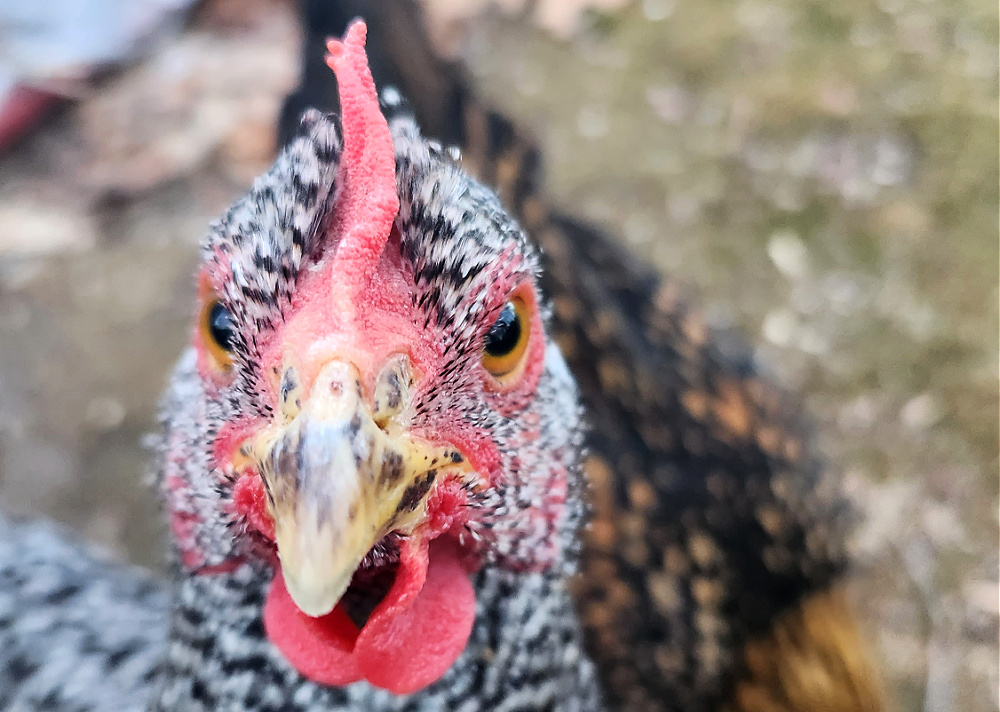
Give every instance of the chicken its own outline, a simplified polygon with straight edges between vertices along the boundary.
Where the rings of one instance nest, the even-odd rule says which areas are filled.
[[[752,375],[749,362],[724,357],[703,325],[672,291],[586,228],[539,209],[531,192],[511,202],[549,252],[546,277],[538,250],[492,192],[465,174],[450,152],[423,138],[405,108],[390,100],[382,115],[364,53],[365,25],[355,24],[328,49],[339,83],[340,120],[310,110],[274,166],[211,230],[203,245],[192,346],[180,359],[164,399],[156,481],[173,536],[173,580],[167,585],[126,567],[102,562],[43,526],[3,525],[0,536],[0,708],[15,710],[593,710],[610,707],[707,709],[726,698],[749,710],[779,688],[766,682],[799,650],[815,669],[856,642],[830,588],[844,565],[835,520],[840,501],[799,427],[800,413]],[[588,476],[595,516],[581,554]],[[587,457],[579,380],[587,401],[593,454]],[[612,389],[605,375],[610,354],[626,372]],[[858,697],[834,676],[828,699]],[[802,698],[787,697],[769,708],[795,707]],[[583,561],[575,600],[571,577]]]
[[[340,82],[341,122],[312,111],[303,118],[302,135],[212,229],[204,244],[192,348],[179,360],[163,403],[163,425],[156,478],[173,536],[175,575],[168,612],[163,594],[115,567],[94,565],[47,533],[16,535],[5,547],[0,602],[6,709],[144,709],[170,710],[599,709],[599,694],[566,581],[576,565],[584,510],[581,410],[571,375],[546,330],[549,307],[537,285],[538,252],[491,192],[470,179],[404,116],[388,122],[380,111],[363,49],[366,27],[359,23],[328,49]]]
[[[615,709],[878,710],[884,707],[882,688],[842,586],[850,565],[844,542],[851,517],[836,474],[816,451],[809,421],[795,398],[768,383],[741,339],[729,332],[712,332],[682,288],[636,260],[606,234],[548,205],[541,187],[541,154],[529,135],[475,96],[458,69],[435,55],[418,8],[409,0],[331,2],[302,0],[306,36],[301,87],[286,100],[283,134],[303,106],[336,107],[335,80],[319,68],[318,41],[341,30],[354,15],[365,14],[372,28],[373,71],[379,84],[401,88],[419,122],[444,142],[461,147],[464,167],[492,187],[542,249],[542,290],[555,305],[551,329],[581,390],[589,425],[587,470],[594,510],[574,591],[583,623],[588,651],[597,663],[606,699]]]

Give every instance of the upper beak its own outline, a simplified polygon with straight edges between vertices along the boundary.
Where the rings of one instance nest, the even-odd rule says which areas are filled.
[[[410,380],[407,359],[397,357],[376,380],[372,408],[367,405],[358,371],[352,364],[336,361],[326,364],[315,379],[307,398],[297,388],[294,370],[285,371],[280,411],[271,427],[254,442],[253,450],[269,499],[269,508],[275,524],[275,537],[287,590],[301,611],[312,617],[328,614],[347,590],[355,571],[371,548],[391,530],[410,535],[426,517],[426,501],[435,483],[449,470],[464,469],[463,459],[454,448],[435,445],[409,435],[398,421],[406,406]]]

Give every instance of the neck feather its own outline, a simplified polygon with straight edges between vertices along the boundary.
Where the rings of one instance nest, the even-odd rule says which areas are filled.
[[[409,697],[398,697],[361,682],[342,689],[322,688],[302,678],[267,640],[261,624],[261,611],[268,584],[267,571],[246,564],[232,573],[183,577],[177,582],[168,658],[161,671],[160,695],[151,708],[156,712],[187,710],[194,712],[224,709],[272,709],[335,712],[364,709],[373,712],[410,709],[418,702],[420,709],[504,710],[517,701],[518,709],[587,712],[600,710],[599,696],[593,668],[582,649],[581,633],[564,577],[557,573],[517,573],[491,568],[476,575],[477,611],[473,632],[466,649],[442,680]]]

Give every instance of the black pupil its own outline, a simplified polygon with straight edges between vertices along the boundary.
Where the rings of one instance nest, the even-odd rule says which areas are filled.
[[[521,334],[521,323],[513,304],[509,302],[503,308],[500,315],[487,334],[485,342],[485,350],[488,355],[495,357],[503,357],[512,352],[519,342]]]
[[[235,338],[235,331],[233,319],[229,311],[220,303],[216,302],[211,308],[208,318],[208,324],[211,337],[215,341],[218,346],[227,351],[231,350],[233,346]]]

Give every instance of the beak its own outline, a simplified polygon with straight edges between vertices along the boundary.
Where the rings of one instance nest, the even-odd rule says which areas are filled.
[[[350,362],[328,362],[315,379],[308,397],[302,395],[294,369],[286,369],[281,390],[281,409],[272,425],[255,442],[252,449],[267,491],[282,572],[289,595],[303,613],[317,618],[332,611],[347,589],[355,571],[373,546],[391,530],[410,535],[426,517],[427,499],[437,480],[449,474],[462,474],[466,467],[456,448],[435,445],[407,434],[399,422],[405,414],[410,380],[408,363],[404,356],[389,363],[376,381],[372,407],[367,406],[359,372]]]

